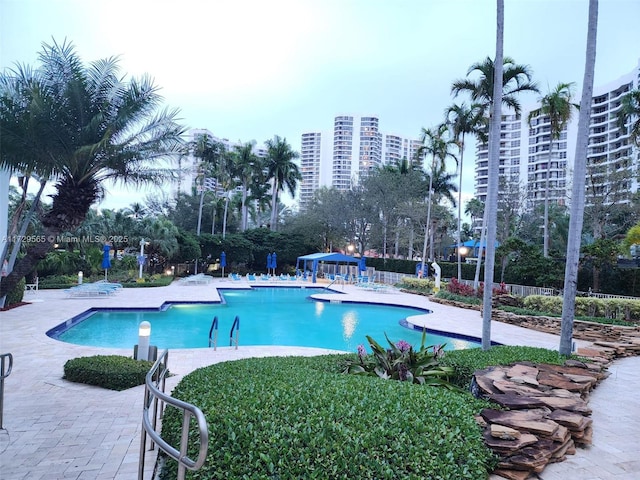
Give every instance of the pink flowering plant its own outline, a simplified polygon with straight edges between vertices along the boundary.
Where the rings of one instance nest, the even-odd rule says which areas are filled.
[[[458,389],[447,381],[454,373],[454,368],[440,365],[440,359],[444,353],[444,345],[425,346],[426,331],[424,329],[420,348],[416,350],[413,346],[404,340],[394,343],[384,334],[390,348],[384,348],[371,337],[366,335],[372,354],[368,354],[364,345],[359,345],[357,349],[357,359],[346,361],[344,373],[374,376],[385,379],[390,379],[402,381],[408,381],[413,383],[445,386],[452,389]]]

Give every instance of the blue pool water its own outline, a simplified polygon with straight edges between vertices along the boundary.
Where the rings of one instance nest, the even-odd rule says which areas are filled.
[[[70,320],[46,333],[50,336],[69,343],[101,347],[130,348],[137,343],[138,327],[141,321],[151,322],[151,343],[160,349],[193,348],[207,348],[209,343],[209,333],[214,315],[219,319],[218,346],[228,346],[230,330],[235,316],[240,318],[239,345],[274,345],[315,347],[351,351],[355,351],[359,344],[367,345],[366,334],[382,345],[386,345],[385,332],[394,343],[403,338],[416,347],[420,346],[422,332],[402,326],[400,322],[410,316],[429,313],[424,309],[357,303],[316,301],[308,297],[323,290],[307,288],[254,288],[250,290],[220,290],[223,303],[172,304],[162,309],[96,309]],[[447,349],[477,348],[478,343],[428,332],[426,345],[445,344]]]

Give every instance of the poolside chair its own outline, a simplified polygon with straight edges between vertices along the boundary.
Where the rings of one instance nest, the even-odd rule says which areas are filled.
[[[265,281],[269,281],[273,278],[270,275],[266,274],[261,274],[260,276],[260,280]]]
[[[100,297],[114,295],[118,289],[119,284],[99,283],[85,283],[70,288],[63,291],[70,297]]]
[[[255,274],[247,274],[246,277],[248,282],[253,282],[257,281]]]
[[[232,281],[241,281],[242,279],[242,278],[239,274],[235,273],[232,273],[228,276],[230,277]]]

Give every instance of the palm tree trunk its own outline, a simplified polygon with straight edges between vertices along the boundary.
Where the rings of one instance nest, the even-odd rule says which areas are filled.
[[[432,198],[433,180],[433,176],[435,169],[435,154],[432,160],[432,166],[429,183],[428,201],[427,220],[425,226],[425,232],[423,248],[422,257],[422,265],[423,277],[427,277],[428,268],[426,265],[427,245],[429,238],[429,234],[431,219],[431,206]]]
[[[587,155],[591,106],[593,91],[594,72],[596,53],[597,25],[598,17],[598,0],[589,0],[589,7],[587,40],[585,60],[585,67],[579,116],[575,161],[574,166],[567,254],[565,271],[561,333],[559,351],[560,355],[570,355],[572,350],[572,336],[575,311],[575,301],[577,286],[577,278],[584,209]]]
[[[489,157],[487,199],[486,207],[488,211],[487,218],[487,237],[484,280],[483,305],[482,350],[488,350],[491,346],[491,325],[493,280],[495,261],[495,246],[497,227],[497,210],[500,145],[500,134],[503,79],[503,48],[504,26],[504,0],[497,0],[496,56],[494,62],[494,79],[489,138]]]
[[[201,193],[199,205],[199,210],[197,226],[197,236],[200,236],[201,231],[202,215],[204,197],[205,193],[204,186],[203,184],[203,189]]]
[[[461,256],[460,252],[461,242],[461,225],[462,203],[462,178],[463,164],[464,142],[464,133],[462,133],[460,145],[460,159],[459,166],[460,170],[459,175],[458,207],[457,239],[457,273],[458,281],[462,280],[461,279]]]
[[[229,192],[225,192],[225,202],[223,216],[223,229],[222,234],[223,240],[226,236],[226,232],[227,216],[228,212],[229,196]]]
[[[487,213],[486,207],[483,217],[481,229],[480,242],[478,252],[476,267],[473,286],[475,291],[477,291],[479,287],[479,279],[482,261],[484,255],[484,251],[486,243],[486,235]]]
[[[550,176],[551,160],[553,141],[553,128],[551,128],[550,137],[548,159],[546,171],[545,192],[544,208],[543,247],[543,254],[546,259],[549,255],[549,190]]]
[[[247,187],[246,182],[244,185],[243,183],[242,200],[242,207],[241,205],[242,214],[241,227],[241,231],[246,231],[247,227],[248,208],[246,204],[247,196]]]
[[[270,230],[275,232],[277,228],[278,208],[278,193],[279,183],[277,177],[274,177],[274,182],[272,192],[272,199],[271,203],[272,207],[271,218]]]

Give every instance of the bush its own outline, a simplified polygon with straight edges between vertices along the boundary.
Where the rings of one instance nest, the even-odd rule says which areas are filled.
[[[451,382],[463,388],[468,388],[475,371],[489,366],[506,365],[521,361],[529,361],[535,363],[563,364],[565,360],[557,351],[534,347],[516,346],[495,346],[486,351],[479,348],[449,351],[445,353],[440,362],[444,366],[454,367],[455,375]]]
[[[5,303],[5,307],[9,307],[13,305],[21,303],[23,300],[26,282],[23,277],[12,290],[8,292],[6,298]]]
[[[456,278],[452,278],[450,282],[447,285],[447,291],[455,295],[470,297],[476,296],[476,292],[472,286],[458,281]]]
[[[482,305],[482,300],[474,296],[466,296],[454,294],[444,290],[442,290],[435,296],[438,298],[454,301],[471,305]]]
[[[443,345],[425,346],[426,330],[423,330],[421,345],[418,350],[414,350],[413,346],[403,340],[394,343],[385,335],[389,348],[384,348],[370,336],[366,335],[372,354],[367,354],[364,345],[358,345],[358,359],[354,361],[349,359],[345,363],[344,373],[374,376],[381,378],[422,384],[437,385],[454,388],[448,381],[454,371],[449,367],[444,367],[439,364],[439,358],[444,354]]]
[[[112,355],[108,356],[101,356],[81,357],[67,361],[64,366],[64,379],[75,382],[98,386],[109,389],[118,391],[144,384],[146,375],[153,365],[152,361],[141,361],[122,356]]]
[[[322,357],[255,358],[221,363],[199,369],[184,377],[173,391],[172,396],[194,404],[202,409],[210,429],[207,461],[199,472],[187,472],[187,478],[296,479],[356,478],[369,479],[485,479],[495,464],[494,456],[484,444],[479,426],[473,416],[488,403],[477,401],[469,394],[404,382],[387,382],[375,377],[338,374],[339,364],[351,356],[326,356]],[[173,445],[178,445],[183,418],[177,409],[168,408],[163,420],[162,435]],[[161,478],[176,478],[177,465],[173,460],[168,460]],[[194,459],[197,454],[197,445],[191,442],[189,453]]]
[[[432,293],[435,286],[435,282],[431,279],[424,278],[410,277],[406,276],[401,278],[401,282],[398,286],[401,288],[412,291],[417,293],[428,294]]]
[[[575,317],[597,317],[615,320],[620,320],[620,322],[608,322],[624,324],[624,321],[635,321],[640,320],[640,300],[622,299],[613,298],[609,299],[603,299],[595,297],[576,297],[575,302]],[[524,308],[534,310],[541,314],[558,315],[562,315],[563,298],[537,295],[531,295],[524,298]]]

